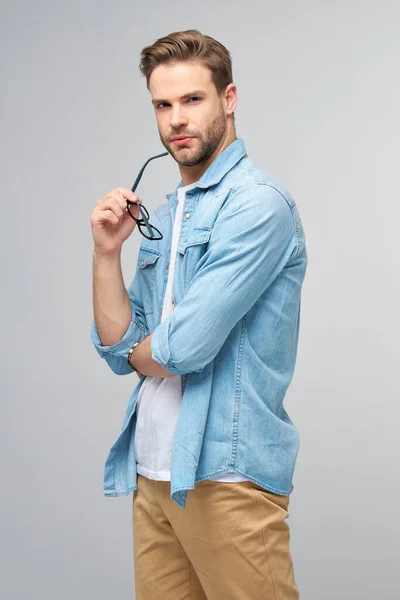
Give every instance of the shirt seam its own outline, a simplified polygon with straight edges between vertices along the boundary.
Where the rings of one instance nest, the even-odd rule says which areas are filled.
[[[248,169],[249,168],[245,165],[243,166],[248,172],[249,177],[252,179],[252,183],[258,186],[268,187],[276,191],[285,201],[291,213],[294,228],[295,240],[295,247],[293,252],[288,261],[289,264],[293,260],[298,256],[299,248],[299,240],[297,219],[293,209],[295,205],[291,206],[290,202],[282,192],[274,186],[268,183],[264,182],[257,181]],[[228,189],[227,198],[231,192],[235,193],[241,190],[247,186],[249,182],[241,183],[238,187],[229,187]]]

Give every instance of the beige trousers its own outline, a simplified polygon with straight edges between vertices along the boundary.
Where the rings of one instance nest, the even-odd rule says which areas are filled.
[[[138,488],[133,494],[133,544],[136,600],[298,600],[299,592],[294,579],[294,571],[290,550],[290,534],[289,527],[285,520],[288,516],[289,497],[272,493],[249,481],[231,483],[206,480],[195,484],[195,489],[188,491],[185,509],[178,506],[170,499],[170,482],[151,480],[138,474]]]

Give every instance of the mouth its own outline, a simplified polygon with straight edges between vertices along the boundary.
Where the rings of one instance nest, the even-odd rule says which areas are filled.
[[[185,145],[190,142],[191,139],[194,139],[191,137],[180,136],[173,138],[172,142],[173,141],[176,145],[180,146]]]

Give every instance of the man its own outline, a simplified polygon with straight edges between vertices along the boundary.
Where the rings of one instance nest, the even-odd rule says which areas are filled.
[[[247,156],[243,140],[235,136],[234,111],[237,105],[237,89],[232,80],[231,55],[222,44],[196,30],[172,33],[142,50],[140,67],[152,98],[160,139],[179,167],[181,181],[148,221],[162,233],[162,239],[142,238],[135,277],[127,292],[123,282],[120,259],[121,247],[136,225],[125,209],[128,199],[139,219],[138,196],[119,186],[99,200],[91,216],[94,245],[92,340],[97,350],[116,374],[138,373],[140,380],[131,397],[119,437],[111,449],[105,467],[105,495],[121,496],[133,491],[133,526],[136,596],[138,600],[200,599],[217,600],[294,600],[299,597],[290,551],[288,507],[298,446],[298,432],[282,404],[294,371],[299,330],[301,289],[307,265],[305,238],[297,207],[290,193]]]

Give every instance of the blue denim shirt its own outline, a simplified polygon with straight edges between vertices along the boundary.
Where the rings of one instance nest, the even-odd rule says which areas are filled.
[[[167,201],[150,214],[150,221],[163,233],[163,239],[152,241],[143,237],[139,251],[135,276],[127,291],[132,305],[132,320],[121,340],[112,345],[102,345],[93,319],[91,337],[96,349],[116,374],[134,374],[127,361],[128,349],[152,333],[151,348],[153,359],[171,372],[182,376],[182,399],[171,456],[171,499],[184,509],[188,490],[194,489],[196,482],[226,473],[236,473],[277,494],[288,495],[293,489],[292,479],[299,446],[299,433],[282,404],[294,371],[299,334],[301,290],[307,264],[305,236],[295,201],[283,187],[248,157],[243,140],[237,137],[213,162],[186,196],[177,251],[173,289],[174,312],[161,323],[161,315],[167,280],[173,224],[177,205],[177,191],[166,195]],[[134,444],[137,398],[146,377],[142,377],[133,390],[118,438],[111,448],[105,464],[104,495],[123,496],[138,488]]]

